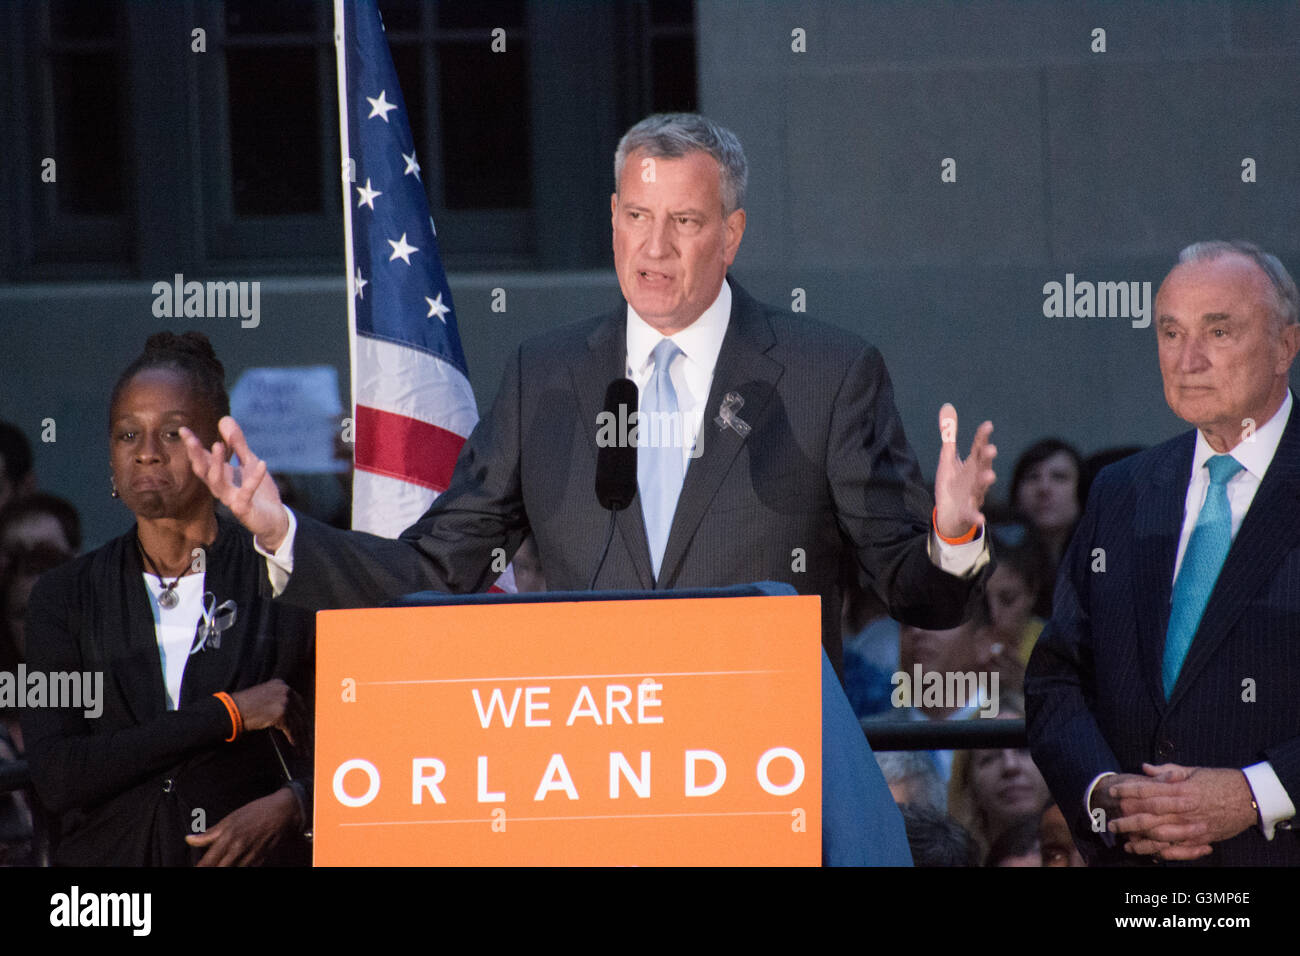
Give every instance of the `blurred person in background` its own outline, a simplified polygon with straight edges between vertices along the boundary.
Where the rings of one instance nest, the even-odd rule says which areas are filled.
[[[1024,452],[1015,464],[1010,491],[1010,501],[1017,517],[1027,531],[1032,531],[1042,543],[1048,562],[1044,568],[1034,610],[1040,618],[1050,617],[1052,596],[1057,569],[1082,511],[1083,500],[1080,496],[1082,461],[1080,454],[1073,446],[1057,438],[1047,438],[1037,442]]]
[[[940,776],[937,764],[931,753],[926,751],[872,751],[889,787],[891,795],[898,805],[928,806],[941,811],[947,806],[946,788]]]
[[[1010,828],[1027,815],[1038,812],[1050,796],[1047,784],[1033,762],[1027,748],[1003,748],[962,751],[955,755],[949,785],[948,812],[971,832],[984,854]],[[1006,719],[1023,717],[1023,706],[1013,697],[1002,701],[998,716]]]
[[[0,507],[35,490],[35,476],[31,446],[23,432],[15,425],[7,421],[0,421]]]
[[[977,635],[979,666],[996,668],[1001,674],[1000,687],[1005,692],[1023,694],[1024,671],[1030,655],[1045,622],[1033,612],[1044,577],[1045,554],[1031,530],[1016,546],[997,543],[997,561],[985,592],[985,607],[988,623]]]
[[[901,809],[914,867],[974,867],[979,865],[980,850],[971,834],[956,821],[943,812],[924,805],[906,805]]]
[[[996,713],[997,700],[992,700],[991,645],[982,595],[969,605],[965,622],[941,631],[929,631],[903,623],[898,630],[898,669],[892,676],[891,705],[889,709],[862,719],[863,729],[884,721],[965,721],[984,713]],[[946,788],[953,764],[953,750],[923,750],[930,755]],[[949,675],[970,675],[974,680],[983,672],[985,680],[984,692],[970,680],[949,680]],[[938,675],[943,682],[943,694],[933,693],[932,679],[926,675]],[[949,686],[960,696],[948,697]],[[917,684],[917,666],[923,683]]]
[[[899,661],[899,624],[888,616],[883,603],[854,567],[846,565],[842,572],[841,634],[843,645],[843,662],[842,683],[851,706],[859,719],[888,711],[893,687],[891,679]]]
[[[992,844],[985,859],[984,865],[991,868],[1002,867],[1042,867],[1042,860],[1039,829],[1040,817],[1039,813],[1032,813],[1022,817],[1007,828]]]
[[[44,544],[33,547],[19,549],[10,553],[7,573],[0,580],[0,671],[14,672],[18,664],[26,660],[26,616],[31,593],[39,576],[71,560],[74,556],[71,552]],[[19,754],[24,751],[17,707],[6,708],[0,705],[0,723],[5,726]]]
[[[1039,821],[1039,841],[1042,867],[1083,867],[1087,865],[1072,838],[1069,827],[1059,807],[1054,801],[1050,801],[1041,813]]]
[[[80,519],[74,506],[62,497],[36,492],[11,501],[0,510],[0,578],[4,575],[6,565],[17,550],[36,548],[42,546],[74,555],[81,549]]]
[[[990,628],[1002,640],[1012,647],[1022,662],[1026,663],[1044,623],[1043,619],[1034,614],[1034,604],[1043,578],[1042,553],[1030,542],[1018,547],[998,547],[997,565],[990,577],[986,592],[986,599]]]

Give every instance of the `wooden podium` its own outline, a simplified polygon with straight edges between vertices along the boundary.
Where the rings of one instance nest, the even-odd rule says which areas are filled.
[[[315,781],[315,864],[325,865],[817,865],[822,861],[821,662],[819,597],[771,594],[768,584],[714,590],[520,595],[414,595],[405,606],[318,614]]]

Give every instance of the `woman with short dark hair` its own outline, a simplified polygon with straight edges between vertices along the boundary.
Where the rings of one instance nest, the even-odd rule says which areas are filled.
[[[228,411],[223,369],[204,335],[155,334],[117,382],[110,403],[111,492],[134,514],[137,523],[122,537],[41,577],[32,594],[27,619],[28,671],[45,673],[78,675],[81,701],[57,700],[23,710],[27,752],[37,794],[57,819],[52,837],[54,862],[75,865],[237,865],[310,862],[310,721],[303,695],[311,696],[313,623],[310,614],[273,603],[264,567],[244,528],[216,512],[215,501],[190,468],[179,429],[186,426],[209,442],[218,441],[217,420]]]

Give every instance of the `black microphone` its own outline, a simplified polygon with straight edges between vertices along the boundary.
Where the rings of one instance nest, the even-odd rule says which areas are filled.
[[[634,382],[626,377],[612,381],[607,388],[603,411],[597,420],[594,438],[597,445],[597,459],[595,483],[596,496],[601,506],[610,511],[610,519],[601,556],[587,589],[592,590],[608,553],[618,512],[631,504],[637,493],[637,448],[627,437],[639,403],[639,392]]]
[[[631,504],[637,492],[637,448],[627,438],[632,418],[638,408],[638,389],[631,379],[621,378],[613,381],[607,387],[603,412],[597,422],[596,440],[598,445],[595,485],[596,496],[603,508],[612,511],[623,510]]]

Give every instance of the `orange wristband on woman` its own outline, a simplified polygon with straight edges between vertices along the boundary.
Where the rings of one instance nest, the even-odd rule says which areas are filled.
[[[232,735],[224,740],[232,743],[244,732],[242,716],[232,698],[226,692],[218,692],[213,695],[224,705],[232,721]]]
[[[937,536],[945,543],[952,545],[959,545],[969,543],[975,540],[977,534],[979,529],[978,525],[973,524],[967,533],[958,538],[949,538],[944,536],[937,528],[937,507],[932,510],[932,526]]]

